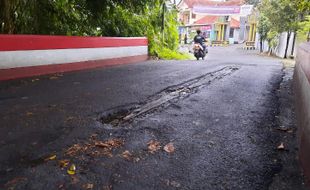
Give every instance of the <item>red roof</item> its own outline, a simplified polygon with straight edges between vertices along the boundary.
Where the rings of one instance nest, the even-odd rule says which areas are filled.
[[[231,28],[240,28],[240,22],[237,20],[233,18],[231,18],[230,25]]]
[[[211,0],[183,0],[184,2],[185,3],[191,8],[195,5],[213,6],[239,6],[244,4],[244,0],[228,0],[223,2]]]
[[[206,16],[196,21],[195,24],[212,24],[216,22],[218,18],[218,16]]]

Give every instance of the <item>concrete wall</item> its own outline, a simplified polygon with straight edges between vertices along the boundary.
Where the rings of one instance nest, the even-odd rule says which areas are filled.
[[[109,65],[130,63],[140,61],[145,61],[148,57],[148,42],[146,38],[122,38],[100,37],[79,37],[57,36],[18,35],[0,35],[0,80],[6,80],[58,72],[62,72],[86,69],[100,67]]]
[[[234,42],[237,43],[239,43],[240,39],[239,40],[240,33],[240,29],[238,28],[237,27],[234,31],[234,35],[233,39],[234,37]]]
[[[298,124],[298,131],[299,151],[299,156],[308,184],[310,179],[310,43],[303,43],[298,48],[296,60],[296,65],[294,73],[294,85],[296,100],[296,109]]]
[[[283,34],[282,32],[278,39],[278,44],[276,48],[272,51],[274,52],[276,56],[283,58],[284,58],[286,42],[287,42],[287,32],[284,32]],[[289,40],[288,50],[287,55],[290,56],[293,47],[294,33],[292,33]],[[259,38],[260,38],[258,33],[257,33],[255,46],[258,50],[260,47]],[[269,47],[268,46],[268,42],[266,41],[264,42],[263,51],[266,52],[267,52]],[[296,56],[297,43],[295,40],[295,45],[293,53],[293,56]]]

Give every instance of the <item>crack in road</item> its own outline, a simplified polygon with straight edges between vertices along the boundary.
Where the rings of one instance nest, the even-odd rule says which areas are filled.
[[[203,88],[209,85],[214,81],[219,80],[226,76],[231,74],[235,71],[240,69],[240,66],[227,66],[220,69],[206,74],[184,82],[180,84],[169,87],[165,89],[159,93],[149,98],[149,100],[145,102],[140,104],[134,105],[132,107],[125,110],[118,111],[114,113],[101,116],[99,119],[100,122],[107,125],[111,125],[117,127],[125,123],[132,122],[135,118],[140,117],[151,112],[160,107],[173,100],[180,99],[187,97],[192,94],[197,93],[199,89]]]

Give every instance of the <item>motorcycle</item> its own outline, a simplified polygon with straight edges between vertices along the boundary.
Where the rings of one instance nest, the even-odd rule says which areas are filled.
[[[207,53],[207,48],[204,50],[203,46],[201,44],[197,43],[195,43],[194,46],[193,51],[194,49],[194,55],[198,61],[201,57],[202,59],[203,61]]]

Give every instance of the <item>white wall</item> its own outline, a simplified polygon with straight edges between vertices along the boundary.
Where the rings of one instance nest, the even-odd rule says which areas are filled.
[[[239,40],[239,35],[240,29],[235,29],[234,31],[234,35],[233,39],[234,37],[234,42],[238,42],[239,44],[240,38]]]
[[[276,56],[283,58],[284,58],[285,53],[285,49],[287,41],[287,32],[283,32],[279,37],[278,42],[278,46],[272,51],[274,52]],[[288,57],[289,55],[290,57],[293,46],[294,34],[295,33],[292,33],[289,40],[289,44],[287,54]],[[263,45],[263,51],[266,52],[267,52],[269,48],[268,43],[266,40]],[[259,49],[260,47],[259,40],[259,36],[257,33],[257,37],[256,48]],[[296,44],[296,40],[295,43],[293,55],[295,56],[296,54],[296,49],[297,45]]]
[[[96,60],[110,59],[134,56],[144,55],[148,54],[148,46],[131,46],[129,47],[122,47],[100,48],[92,48],[70,49],[62,49],[46,50],[8,51],[0,51],[0,69],[4,69],[13,68],[34,66],[45,65],[57,64],[78,62]]]

